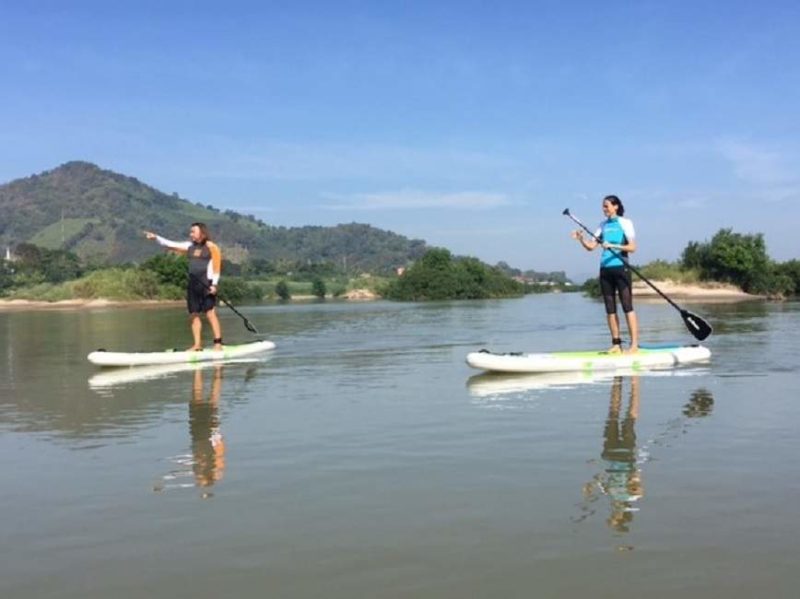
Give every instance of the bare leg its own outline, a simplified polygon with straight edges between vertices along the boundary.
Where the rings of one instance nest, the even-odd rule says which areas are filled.
[[[634,311],[626,312],[626,320],[631,340],[631,344],[628,353],[636,353],[638,350],[638,341],[639,337],[638,328],[638,320]]]
[[[202,323],[200,318],[198,314],[190,314],[190,325],[194,342],[192,346],[188,350],[198,350],[202,349],[201,333],[202,329]]]
[[[222,338],[221,328],[217,314],[215,308],[213,308],[206,313],[206,317],[211,326],[214,335],[214,339],[218,339]],[[222,344],[215,342],[214,346],[214,350],[218,351],[222,349]]]
[[[617,314],[613,313],[614,314],[608,314],[607,318],[609,330],[613,339],[619,338],[620,332],[619,324],[619,320]],[[619,353],[622,351],[619,345],[612,344],[611,348],[607,351],[610,353]]]

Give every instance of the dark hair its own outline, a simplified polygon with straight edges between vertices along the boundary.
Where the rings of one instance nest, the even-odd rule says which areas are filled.
[[[602,200],[609,202],[617,208],[617,216],[624,216],[625,209],[621,200],[615,195],[608,195]]]
[[[190,227],[198,227],[202,235],[204,240],[209,240],[210,238],[208,228],[206,224],[201,222],[195,222],[190,225]]]

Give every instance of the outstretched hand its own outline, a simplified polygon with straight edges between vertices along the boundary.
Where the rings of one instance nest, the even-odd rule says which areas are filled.
[[[157,235],[155,233],[148,231],[143,231],[144,235],[148,240],[152,240],[156,239]]]

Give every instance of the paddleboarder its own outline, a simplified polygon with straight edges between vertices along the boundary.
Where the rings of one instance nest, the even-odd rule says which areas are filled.
[[[167,239],[149,231],[143,232],[146,238],[154,241],[176,253],[187,254],[189,261],[187,295],[187,306],[190,316],[190,324],[194,344],[188,349],[198,351],[202,350],[202,322],[200,316],[204,314],[212,329],[214,336],[214,350],[221,350],[223,343],[221,326],[215,309],[218,283],[220,278],[222,258],[220,248],[210,239],[207,224],[196,222],[190,226],[189,234],[190,240],[180,242]]]
[[[630,338],[630,346],[627,352],[634,353],[638,351],[638,321],[633,306],[631,273],[626,258],[637,249],[634,226],[631,220],[624,217],[625,210],[622,202],[616,195],[610,195],[603,198],[602,209],[606,219],[599,225],[592,238],[586,239],[580,229],[572,232],[572,238],[577,240],[586,250],[593,251],[598,247],[602,247],[599,281],[607,315],[607,320],[612,339],[612,345],[608,352],[615,353],[622,352],[622,345],[616,299],[618,294],[625,316]]]

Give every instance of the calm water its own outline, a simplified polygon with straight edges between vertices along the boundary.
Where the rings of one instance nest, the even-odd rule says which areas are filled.
[[[137,372],[138,379],[101,373],[84,360],[92,348],[157,349],[189,343],[181,309],[0,313],[0,451],[3,475],[0,509],[0,596],[17,598],[184,597],[642,597],[795,597],[800,529],[798,358],[799,304],[694,305],[691,309],[709,318],[718,332],[707,342],[714,353],[712,365],[659,374],[601,379],[478,376],[463,363],[466,352],[483,347],[506,351],[604,347],[608,341],[600,304],[573,295],[529,297],[520,300],[422,305],[375,303],[251,307],[245,314],[279,346],[268,360],[173,372]],[[638,306],[646,341],[690,341],[678,313],[661,303]],[[245,340],[249,335],[235,315],[224,314],[227,341]]]

